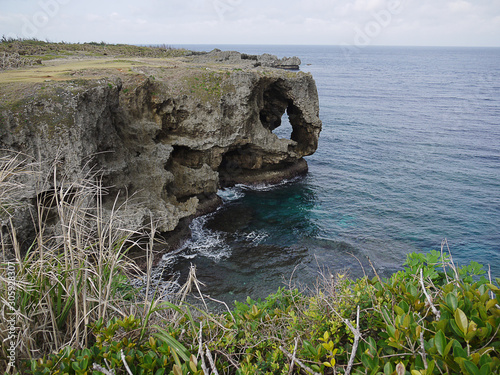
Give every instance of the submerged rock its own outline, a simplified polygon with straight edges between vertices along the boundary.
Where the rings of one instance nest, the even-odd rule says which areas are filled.
[[[128,208],[129,225],[137,227],[153,218],[162,232],[173,231],[182,219],[212,209],[219,201],[215,193],[219,188],[240,182],[249,183],[275,182],[305,172],[308,166],[302,158],[316,151],[321,125],[317,90],[312,75],[301,72],[291,72],[265,66],[289,67],[301,64],[299,59],[279,59],[267,56],[252,56],[220,51],[208,54],[172,59],[132,59],[128,60],[102,59],[92,63],[44,68],[40,70],[26,70],[21,81],[18,76],[0,74],[0,148],[30,155],[33,160],[43,161],[41,173],[49,173],[52,161],[58,163],[55,179],[60,183],[80,179],[92,170],[99,170],[107,190],[104,200],[105,209],[109,210],[129,197],[140,204]],[[281,139],[272,131],[280,126],[282,117],[286,112],[293,129],[290,139]],[[34,179],[25,182],[26,189],[19,193],[23,200],[32,200],[41,192]]]

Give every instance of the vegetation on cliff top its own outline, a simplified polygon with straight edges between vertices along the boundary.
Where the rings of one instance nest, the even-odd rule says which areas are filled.
[[[140,287],[132,287],[130,280],[142,277],[126,256],[131,247],[143,247],[150,261],[154,227],[145,243],[139,241],[141,233],[132,233],[121,227],[119,207],[110,217],[104,217],[100,205],[103,190],[97,174],[82,181],[53,185],[52,194],[42,194],[32,208],[36,218],[35,239],[26,253],[20,248],[13,220],[15,213],[24,203],[15,201],[16,190],[22,188],[23,173],[36,173],[36,164],[28,165],[18,156],[7,155],[0,159],[0,217],[4,225],[1,235],[0,297],[2,301],[0,325],[0,371],[40,374],[269,374],[398,374],[423,375],[448,373],[482,375],[499,373],[500,334],[499,279],[494,284],[477,263],[457,268],[445,251],[409,255],[403,270],[384,280],[377,277],[352,280],[343,275],[325,273],[314,291],[299,291],[293,287],[281,289],[264,300],[239,302],[223,313],[211,313],[206,309],[189,305],[180,298],[165,300],[150,278],[144,277]],[[196,291],[198,284],[192,271],[189,284],[179,295],[186,296],[191,288]],[[40,176],[40,183],[50,185],[58,171],[54,163],[54,176]],[[13,342],[14,355],[8,350]]]
[[[4,36],[0,41],[0,70],[40,64],[45,60],[73,58],[100,57],[100,56],[119,57],[141,57],[164,58],[183,56],[187,54],[188,50],[172,48],[166,45],[148,46],[140,46],[121,44],[109,44],[104,42],[76,43],[71,43],[61,42],[57,43],[32,39],[19,39],[7,38]]]

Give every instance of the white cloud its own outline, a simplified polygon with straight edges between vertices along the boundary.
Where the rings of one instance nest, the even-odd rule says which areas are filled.
[[[383,23],[381,31],[370,42],[374,44],[416,45],[491,45],[500,46],[500,2],[496,0],[395,0],[310,0],[306,2],[297,0],[197,0],[143,0],[139,2],[130,0],[114,1],[88,0],[81,2],[74,0],[17,0],[8,2],[0,1],[0,34],[21,35],[27,30],[27,23],[33,23],[36,15],[40,21],[45,10],[40,4],[56,3],[60,5],[36,30],[35,36],[41,39],[76,41],[103,40],[108,42],[177,44],[184,43],[202,43],[301,44],[305,43],[326,44],[341,44],[352,39],[357,30],[369,27],[376,29],[374,22]],[[388,23],[376,17],[397,3],[401,4],[400,12],[392,13]]]
[[[470,12],[473,10],[473,5],[467,1],[459,0],[460,1],[455,1],[448,3],[448,6],[451,12],[461,12],[463,13]]]
[[[380,9],[387,6],[387,5],[386,1],[382,0],[356,0],[353,8],[357,11],[372,11]]]

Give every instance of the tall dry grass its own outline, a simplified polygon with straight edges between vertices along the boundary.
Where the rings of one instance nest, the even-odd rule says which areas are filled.
[[[5,371],[7,362],[8,320],[15,316],[16,360],[18,364],[24,359],[34,359],[67,346],[78,347],[88,346],[91,336],[89,324],[101,318],[105,321],[112,316],[127,316],[138,311],[134,301],[135,292],[130,285],[127,274],[140,272],[127,256],[127,250],[138,245],[135,239],[145,234],[124,229],[121,219],[121,208],[116,205],[110,210],[103,207],[104,190],[98,174],[89,174],[77,181],[69,181],[61,178],[55,162],[49,176],[42,176],[35,164],[30,164],[20,155],[0,156],[0,218],[4,224],[1,231],[0,301],[0,371]],[[23,183],[28,178],[38,180],[36,203],[32,206],[35,237],[27,251],[23,251],[12,217],[16,206],[27,203],[16,202],[16,192],[24,188]],[[9,283],[12,290],[12,282],[7,277],[8,261],[15,266],[15,300],[8,299]]]

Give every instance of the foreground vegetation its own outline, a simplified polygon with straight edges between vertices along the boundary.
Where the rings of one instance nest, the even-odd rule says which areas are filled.
[[[0,297],[2,301],[0,336],[2,344],[0,359],[9,373],[44,374],[279,374],[459,374],[486,375],[500,372],[500,334],[499,279],[492,281],[477,263],[457,268],[443,249],[425,254],[409,254],[402,270],[383,280],[378,277],[352,280],[342,275],[324,274],[314,291],[281,289],[264,300],[237,302],[223,313],[211,313],[202,307],[206,298],[198,293],[199,305],[189,305],[183,299],[190,290],[199,291],[193,269],[189,282],[176,299],[162,300],[152,281],[146,278],[143,291],[131,288],[128,280],[138,276],[130,273],[132,263],[127,258],[128,249],[142,245],[150,255],[152,241],[142,244],[133,240],[137,235],[120,227],[120,208],[107,217],[100,206],[102,191],[94,175],[82,181],[54,186],[53,205],[37,204],[38,218],[45,218],[49,211],[58,217],[56,228],[49,231],[40,219],[36,227],[36,237],[29,251],[24,255],[17,241],[14,225],[2,237],[3,263],[0,270]],[[20,183],[17,177],[34,169],[15,157],[4,157],[0,162],[0,202],[4,223],[13,214],[16,203],[14,197]],[[17,319],[16,344],[16,369],[8,367],[7,326],[11,306]],[[7,260],[9,256],[16,265],[16,286],[15,303],[8,304]]]

